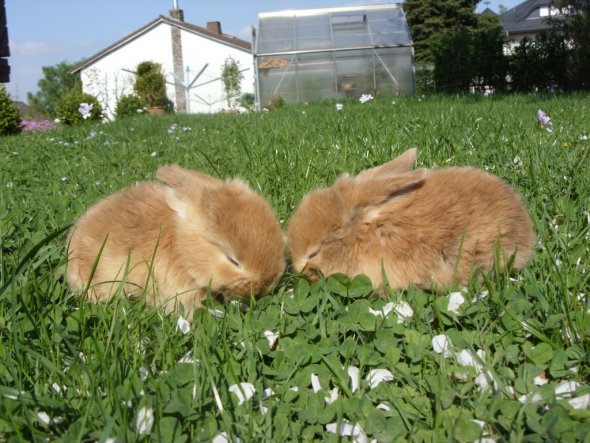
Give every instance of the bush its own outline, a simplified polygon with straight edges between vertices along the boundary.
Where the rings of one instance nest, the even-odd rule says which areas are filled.
[[[162,68],[160,64],[149,61],[138,63],[136,70],[137,77],[134,86],[135,93],[150,107],[167,106],[167,102],[165,77],[162,73]]]
[[[0,89],[0,134],[1,136],[21,133],[22,130],[20,113],[18,109],[14,104],[11,98],[3,86]]]
[[[130,94],[121,97],[117,103],[115,110],[116,118],[120,118],[134,116],[140,114],[146,110],[144,109],[147,105],[144,100],[137,96],[138,95]]]
[[[96,97],[86,93],[77,92],[73,92],[61,98],[56,105],[56,114],[62,124],[73,125],[80,124],[86,121],[100,121],[102,118],[102,108]],[[83,104],[87,104],[88,106],[84,108]]]

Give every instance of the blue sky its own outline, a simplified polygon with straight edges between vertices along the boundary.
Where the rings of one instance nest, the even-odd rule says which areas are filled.
[[[8,92],[17,100],[26,101],[27,92],[36,92],[38,81],[43,77],[42,66],[54,66],[61,61],[76,62],[94,54],[161,15],[166,15],[173,6],[173,0],[6,0],[10,49],[11,82],[7,86]],[[177,0],[179,6],[184,12],[185,21],[202,27],[209,21],[221,21],[223,32],[250,41],[250,26],[257,26],[257,13],[290,9],[300,9],[382,3],[388,1],[320,0],[218,0],[209,1]],[[490,0],[488,7],[497,12],[499,3],[510,9],[523,0]],[[486,6],[482,1],[477,10],[482,10]]]

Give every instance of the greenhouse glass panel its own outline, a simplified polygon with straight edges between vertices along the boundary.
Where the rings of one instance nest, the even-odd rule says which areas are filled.
[[[259,14],[259,26],[254,35],[254,53],[256,77],[257,102],[263,106],[278,97],[287,102],[299,102],[344,97],[354,97],[366,94],[388,95],[413,94],[415,89],[413,44],[402,8],[399,4],[378,5],[286,11]]]

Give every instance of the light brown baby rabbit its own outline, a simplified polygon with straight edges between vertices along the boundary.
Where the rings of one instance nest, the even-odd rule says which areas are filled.
[[[496,177],[472,168],[449,168],[437,170],[411,169],[416,159],[416,149],[411,149],[384,165],[363,171],[356,177],[343,176],[330,188],[313,191],[304,198],[292,217],[288,230],[288,243],[294,268],[312,280],[335,273],[342,273],[352,276],[365,273],[376,285],[383,285],[382,270],[393,289],[402,289],[413,285],[422,289],[440,291],[452,285],[466,285],[474,268],[488,273],[493,269],[496,250],[500,252],[500,264],[503,268],[514,253],[513,269],[521,269],[531,257],[536,240],[531,220],[518,194],[508,185]]]
[[[193,309],[200,306],[208,290],[227,299],[235,295],[245,297],[267,293],[275,286],[284,271],[284,240],[273,210],[263,198],[254,192],[241,180],[222,181],[201,173],[173,165],[160,168],[156,176],[162,183],[142,183],[111,195],[88,210],[75,224],[69,237],[67,280],[72,290],[80,290],[89,286],[88,295],[95,300],[108,299],[120,286],[127,295],[141,296],[145,292],[148,304],[154,306],[165,305],[168,313],[180,302],[191,319]]]

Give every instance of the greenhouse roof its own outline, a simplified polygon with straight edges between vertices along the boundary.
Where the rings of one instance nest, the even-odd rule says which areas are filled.
[[[317,52],[329,50],[346,50],[366,48],[406,46],[412,46],[412,41],[403,10],[399,4],[378,5],[302,10],[290,10],[258,14],[259,23],[255,46],[255,55],[265,55],[304,52]]]

